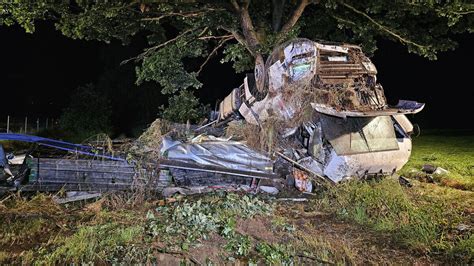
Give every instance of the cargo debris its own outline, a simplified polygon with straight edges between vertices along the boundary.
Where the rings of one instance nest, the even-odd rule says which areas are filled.
[[[393,174],[407,162],[411,152],[411,134],[415,133],[414,127],[405,115],[418,113],[424,108],[424,104],[412,101],[400,100],[396,106],[388,106],[382,85],[376,81],[377,68],[358,46],[346,44],[328,44],[315,42],[305,39],[295,39],[280,46],[267,58],[263,82],[256,82],[254,74],[247,74],[242,85],[234,89],[219,105],[219,110],[211,113],[211,119],[201,126],[173,124],[159,119],[152,123],[149,129],[137,140],[125,148],[120,157],[88,145],[75,144],[32,136],[13,134],[0,134],[0,140],[11,140],[27,142],[64,151],[74,156],[66,158],[45,158],[27,153],[13,179],[2,181],[2,188],[47,191],[57,190],[99,192],[114,190],[126,190],[142,187],[168,196],[177,193],[188,195],[216,190],[241,190],[252,192],[278,193],[281,183],[291,184],[304,193],[312,192],[314,183],[325,186],[353,178],[376,177]],[[8,174],[9,164],[4,152],[0,148],[0,165]],[[408,185],[407,180],[401,177],[399,182]]]

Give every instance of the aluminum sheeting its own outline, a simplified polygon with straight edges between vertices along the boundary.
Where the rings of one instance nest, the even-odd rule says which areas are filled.
[[[168,136],[164,137],[164,143],[174,143],[162,150],[164,157],[174,160],[179,160],[187,162],[192,162],[204,165],[224,167],[232,169],[260,172],[272,172],[273,166],[273,161],[268,157],[251,149],[241,142],[201,135],[192,140],[190,143],[185,143],[173,141]]]

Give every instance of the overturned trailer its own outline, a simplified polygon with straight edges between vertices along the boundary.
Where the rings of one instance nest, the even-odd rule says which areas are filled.
[[[313,172],[337,182],[353,177],[391,174],[398,170],[408,161],[412,146],[410,135],[414,132],[414,127],[405,115],[418,113],[425,105],[412,101],[401,101],[395,106],[388,105],[385,97],[383,88],[376,78],[377,71],[374,65],[358,46],[343,44],[323,44],[304,39],[298,39],[289,42],[276,49],[266,61],[265,72],[248,75],[241,86],[235,89],[219,104],[219,120],[243,119],[248,123],[261,126],[267,120],[273,117],[287,122],[285,127],[279,130],[280,136],[296,138],[302,146],[298,155],[293,156],[291,149],[282,148],[288,155]],[[299,119],[309,106],[315,111],[310,119],[303,120]]]

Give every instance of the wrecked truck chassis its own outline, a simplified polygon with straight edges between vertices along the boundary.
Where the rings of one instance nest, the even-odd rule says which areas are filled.
[[[263,124],[278,120],[283,126],[276,135],[293,144],[285,147],[279,147],[285,155],[317,175],[328,178],[335,183],[356,177],[361,178],[377,175],[389,175],[399,170],[408,160],[411,155],[413,126],[405,115],[419,113],[425,105],[414,101],[400,100],[396,106],[388,106],[382,85],[377,82],[377,69],[359,46],[347,44],[329,44],[314,42],[307,39],[294,39],[276,48],[266,61],[264,73],[256,72],[245,77],[242,85],[234,89],[219,105],[218,120],[225,121],[230,119],[243,120],[247,123],[258,126],[264,131]],[[313,112],[312,118],[304,121],[298,120],[309,107]]]

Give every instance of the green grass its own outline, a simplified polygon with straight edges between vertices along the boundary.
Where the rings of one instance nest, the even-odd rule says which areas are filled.
[[[137,244],[141,241],[144,231],[142,225],[128,226],[121,225],[115,222],[105,224],[80,227],[78,231],[70,236],[62,237],[54,240],[55,247],[51,250],[44,251],[46,253],[34,262],[37,264],[46,264],[69,263],[73,262],[82,264],[87,263],[114,262],[115,258],[126,258],[133,244]],[[123,260],[128,263],[141,262],[143,257],[139,256],[138,260]],[[127,257],[137,257],[135,255]]]
[[[444,194],[436,195],[425,191],[431,187],[420,186],[417,182],[413,188],[404,188],[399,185],[397,179],[388,178],[381,181],[360,182],[356,181],[346,183],[333,188],[324,195],[316,203],[325,210],[333,213],[340,218],[360,225],[373,231],[385,234],[401,247],[409,249],[417,253],[428,254],[443,254],[462,262],[468,262],[474,259],[472,235],[455,233],[456,226],[462,223],[470,224],[470,217],[463,212],[465,206],[451,199],[445,200]],[[442,188],[438,191],[451,190],[446,195],[452,196],[456,194],[456,189],[448,188]],[[457,190],[464,195],[473,198],[472,192]]]
[[[413,139],[413,148],[411,157],[409,161],[399,173],[402,175],[412,178],[423,175],[420,171],[424,164],[429,164],[444,168],[450,172],[446,175],[435,175],[432,177],[443,185],[461,189],[474,191],[474,135],[463,134],[450,132],[438,133],[433,132]]]

